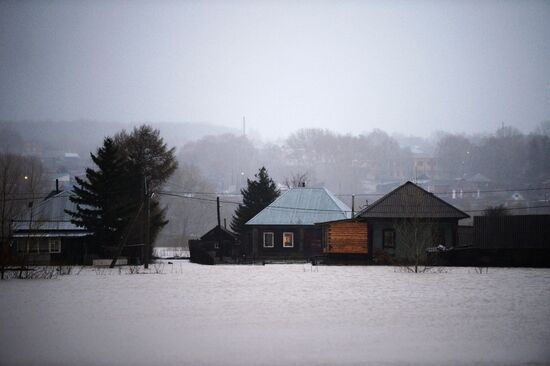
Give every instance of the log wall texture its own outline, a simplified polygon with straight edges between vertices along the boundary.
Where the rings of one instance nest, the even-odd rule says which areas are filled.
[[[326,244],[325,248],[327,253],[356,253],[364,254],[368,253],[368,234],[367,223],[354,221],[337,221],[326,225]]]

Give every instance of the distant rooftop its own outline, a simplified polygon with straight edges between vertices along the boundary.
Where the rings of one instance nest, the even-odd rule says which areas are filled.
[[[15,236],[20,236],[22,232],[28,232],[30,227],[32,232],[38,232],[43,233],[50,232],[70,232],[84,234],[86,233],[85,229],[77,226],[71,222],[71,216],[65,212],[65,210],[76,211],[76,204],[70,201],[71,191],[62,191],[34,205],[32,209],[32,222],[31,219],[31,209],[28,209],[14,221]]]
[[[351,209],[325,188],[316,188],[300,187],[298,188],[293,188],[284,193],[267,207],[246,223],[248,225],[313,225],[316,223],[346,219],[351,217]]]

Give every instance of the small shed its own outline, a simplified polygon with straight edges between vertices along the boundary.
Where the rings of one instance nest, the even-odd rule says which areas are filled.
[[[214,264],[226,258],[236,259],[240,253],[238,240],[235,234],[223,227],[219,226],[215,226],[210,230],[198,239],[189,240],[190,260],[192,262],[202,264]]]

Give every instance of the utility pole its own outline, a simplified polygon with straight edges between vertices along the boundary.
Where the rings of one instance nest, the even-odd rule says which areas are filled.
[[[28,203],[28,207],[30,210],[30,217],[28,229],[27,242],[26,246],[27,248],[27,252],[30,252],[30,246],[29,241],[30,243],[30,237],[32,232],[33,216],[33,201],[31,201]]]
[[[146,210],[145,227],[145,247],[144,264],[144,268],[148,270],[150,259],[151,244],[150,241],[150,200],[151,196],[148,189],[147,177],[144,177],[145,205]]]
[[[354,218],[355,212],[355,195],[352,195],[352,211],[351,218]]]
[[[222,231],[221,226],[220,207],[220,199],[218,195],[216,202],[217,202],[217,216],[218,236],[218,248],[220,260],[223,256],[222,243]]]
[[[27,262],[27,257],[30,252],[30,237],[32,229],[33,215],[33,201],[28,202],[28,206],[30,209],[30,218],[27,237],[26,244],[26,252],[23,258],[23,263],[21,266],[19,274],[19,279],[23,278],[22,277],[23,269],[26,266]],[[37,248],[39,252],[39,245],[37,241]]]
[[[110,268],[114,268],[118,259],[122,253],[128,239],[128,237],[131,231],[141,215],[142,210],[144,205],[143,201],[142,201],[136,214],[132,222],[128,225],[122,238],[122,240],[120,240],[119,245],[117,251],[114,256],[109,267]]]

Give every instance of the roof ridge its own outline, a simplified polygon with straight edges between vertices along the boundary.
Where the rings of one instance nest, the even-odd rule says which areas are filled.
[[[355,215],[358,216],[374,207],[378,205],[383,201],[389,196],[409,183],[414,185],[415,184],[410,181],[406,181],[406,182],[400,185],[392,190],[381,197],[379,198],[370,205],[369,205],[362,210]]]
[[[434,199],[437,203],[442,204],[453,212],[454,212],[454,215],[458,214],[464,218],[469,217],[467,214],[439,197],[416,184],[410,181],[408,181],[394,189],[376,201],[371,205],[360,211],[355,217],[359,217],[363,215],[367,214],[372,211],[375,211],[374,214],[376,215],[376,208],[382,204],[391,197],[395,195],[397,192],[402,191],[408,186],[412,186],[416,190],[426,197],[430,197]],[[408,204],[404,203],[402,209],[406,211],[406,205]],[[384,210],[384,206],[382,206],[382,210]],[[406,194],[407,192],[401,193]]]

